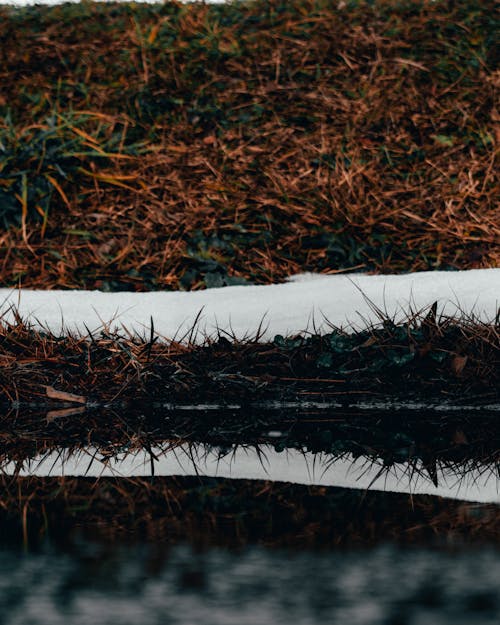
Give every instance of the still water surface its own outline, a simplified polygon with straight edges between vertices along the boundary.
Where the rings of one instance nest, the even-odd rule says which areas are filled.
[[[24,553],[11,547],[0,547],[0,622],[5,625],[151,625],[155,624],[222,625],[338,624],[343,625],[497,625],[500,621],[500,551],[490,547],[449,551],[415,547],[405,548],[387,545],[367,549],[320,552],[297,552],[251,547],[237,552],[215,547],[199,551],[185,545],[171,547],[145,544],[128,546],[107,545],[82,542],[60,549],[46,545],[36,552]]]
[[[500,468],[497,463],[464,462],[434,463],[434,482],[427,468],[420,462],[401,462],[385,467],[383,462],[361,456],[356,458],[351,454],[336,455],[309,452],[293,448],[279,451],[269,444],[254,446],[235,445],[224,453],[219,449],[203,444],[173,444],[168,440],[164,446],[153,446],[147,451],[142,449],[118,453],[111,457],[90,446],[75,450],[55,449],[26,460],[0,463],[0,474],[23,476],[40,476],[135,477],[187,475],[277,481],[369,490],[374,490],[433,495],[475,502],[500,504]]]

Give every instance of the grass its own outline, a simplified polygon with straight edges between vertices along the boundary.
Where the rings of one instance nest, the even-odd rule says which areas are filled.
[[[99,335],[73,336],[69,333],[59,336],[36,327],[13,310],[10,323],[5,316],[0,322],[0,403],[10,406],[33,404],[64,407],[64,402],[100,406],[173,403],[201,403],[214,402],[225,405],[235,402],[251,406],[253,402],[266,400],[304,403],[311,400],[348,404],[357,401],[396,400],[483,405],[498,403],[500,399],[500,336],[498,320],[485,324],[472,317],[460,319],[437,314],[437,304],[410,315],[404,323],[396,324],[380,312],[381,324],[350,334],[334,327],[325,335],[306,334],[290,337],[276,336],[271,343],[259,342],[259,336],[238,341],[225,332],[201,345],[190,342],[188,335],[183,342],[170,341],[155,334],[153,327],[148,337],[115,332],[104,326]],[[191,338],[197,333],[193,327]]]
[[[498,114],[495,108],[495,14],[492,2],[348,2],[344,8],[323,0],[255,1],[242,4],[210,5],[77,4],[54,7],[0,8],[0,200],[0,284],[42,288],[99,288],[105,290],[197,289],[243,282],[268,283],[302,270],[392,272],[498,266],[500,226],[497,217],[495,163],[498,146]]]
[[[335,328],[327,335],[277,336],[272,343],[234,342],[223,336],[202,345],[161,341],[152,331],[150,338],[113,334],[105,328],[99,337],[58,336],[36,329],[19,317],[1,326],[0,349],[3,414],[0,419],[1,468],[14,461],[18,468],[55,451],[65,458],[93,447],[96,456],[110,459],[142,449],[154,453],[188,443],[196,448],[199,441],[227,456],[239,445],[260,449],[271,444],[277,452],[292,448],[312,451],[327,464],[348,455],[378,465],[382,473],[404,465],[407,477],[422,473],[425,479],[435,481],[439,466],[451,469],[458,480],[467,480],[471,471],[498,472],[498,410],[490,408],[499,401],[498,322],[483,325],[474,319],[439,317],[434,305],[396,325],[388,319],[366,331],[348,335]],[[369,543],[391,539],[410,543],[432,539],[498,541],[498,506],[471,504],[426,497],[272,483],[196,478],[27,478],[3,474],[0,522],[6,533],[30,546],[47,532],[63,536],[81,530],[110,538],[146,536],[154,540],[204,540],[241,545],[258,540],[267,544],[305,546]],[[424,408],[391,409],[391,402],[424,401]],[[187,395],[190,403],[213,402],[214,410],[185,406]],[[464,407],[458,410],[435,410],[433,403]],[[377,401],[390,405],[376,407]]]
[[[426,3],[417,0],[333,3],[326,0],[251,0],[240,5],[72,3],[55,7],[0,8],[0,285],[33,288],[96,288],[107,291],[211,288],[231,284],[277,282],[296,272],[398,272],[499,266],[500,258],[496,165],[500,135],[495,100],[497,77],[494,3],[489,0]],[[226,452],[238,444],[304,448],[336,457],[350,453],[390,467],[403,460],[432,474],[439,462],[462,472],[483,464],[498,466],[498,413],[487,407],[500,402],[499,318],[486,325],[473,318],[459,320],[437,315],[435,305],[397,325],[382,315],[378,326],[351,335],[332,327],[329,333],[237,341],[225,333],[201,346],[150,336],[119,335],[105,326],[97,337],[56,336],[13,313],[13,320],[0,319],[0,466],[13,459],[20,463],[56,448],[71,454],[89,444],[111,456],[121,451],[201,440]],[[3,532],[29,544],[45,533],[85,530],[113,537],[134,534],[172,540],[211,537],[220,542],[318,545],[460,537],[499,541],[498,508],[420,497],[270,483],[192,478],[113,479],[1,477],[0,522]],[[363,403],[403,401],[422,402],[429,410],[364,412]],[[164,404],[181,406],[188,395],[190,403],[219,403],[217,411],[167,410]],[[476,409],[439,413],[434,406],[471,406]],[[282,405],[279,411],[263,409],[271,399]]]
[[[21,129],[14,126],[9,115],[4,121],[4,125],[0,130],[0,144],[2,149],[0,203],[0,216],[4,230],[11,225],[20,226],[24,241],[28,243],[28,223],[35,220],[41,222],[40,235],[43,240],[49,220],[49,210],[55,198],[67,208],[71,210],[71,201],[64,190],[64,186],[71,186],[76,180],[103,181],[115,186],[127,188],[126,177],[107,172],[106,167],[119,159],[130,158],[130,153],[139,151],[128,145],[126,155],[120,148],[124,135],[120,128],[116,129],[116,120],[85,112],[77,112],[65,117],[58,112],[41,122]],[[92,233],[64,228],[64,233],[93,238]],[[83,129],[93,125],[92,135]]]

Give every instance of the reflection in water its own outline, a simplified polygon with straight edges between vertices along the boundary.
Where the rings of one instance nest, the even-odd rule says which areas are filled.
[[[235,446],[223,453],[220,449],[200,444],[182,444],[166,442],[164,446],[157,446],[150,449],[121,452],[117,449],[107,453],[90,446],[70,451],[62,449],[54,450],[22,462],[6,462],[1,469],[6,475],[67,476],[112,476],[121,477],[189,475],[203,475],[215,477],[270,480],[306,484],[433,495],[483,503],[500,503],[498,463],[484,464],[474,461],[458,463],[433,460],[428,462],[396,463],[388,466],[374,458],[356,457],[349,453],[336,456],[331,454],[307,452],[291,448],[280,452],[271,445],[249,446]]]
[[[500,574],[500,552],[492,550],[449,552],[426,549],[403,549],[388,545],[368,550],[300,553],[251,547],[238,553],[214,548],[199,553],[185,546],[170,548],[145,544],[118,547],[83,543],[68,546],[63,554],[46,546],[41,552],[24,554],[0,548],[0,611],[3,625],[141,624],[264,625],[296,624],[409,625],[496,625],[500,620],[500,597],[498,593]]]

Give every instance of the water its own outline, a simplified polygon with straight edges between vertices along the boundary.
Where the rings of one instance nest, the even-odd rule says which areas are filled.
[[[266,480],[370,490],[374,490],[433,495],[482,503],[500,503],[499,470],[497,463],[483,464],[478,462],[460,463],[437,462],[433,464],[432,478],[427,468],[420,463],[402,462],[387,466],[366,457],[354,458],[351,453],[336,457],[330,454],[313,453],[289,448],[278,453],[272,445],[246,446],[233,446],[223,454],[220,450],[201,444],[183,444],[166,441],[164,446],[156,445],[147,451],[142,449],[118,453],[113,456],[102,454],[96,447],[86,446],[73,450],[57,449],[45,452],[23,463],[11,461],[0,465],[0,474],[24,476],[60,476],[117,477],[191,475],[203,475],[217,477]]]
[[[423,414],[412,420],[397,414],[390,428],[380,415],[347,418],[337,414],[257,421],[256,430],[245,430],[248,444],[236,446],[242,423],[252,424],[255,420],[205,414],[214,447],[185,443],[184,430],[197,421],[170,418],[153,422],[122,419],[123,432],[104,418],[94,424],[87,446],[75,443],[81,441],[81,427],[89,429],[88,421],[15,419],[17,437],[0,456],[0,476],[12,498],[5,526],[0,526],[0,625],[487,625],[500,623],[500,548],[493,518],[482,515],[480,506],[430,508],[429,518],[412,498],[415,516],[408,511],[409,503],[383,496],[379,491],[393,490],[499,503],[498,433],[495,419],[452,417],[426,421]],[[294,495],[278,490],[265,492],[263,483],[240,500],[231,491],[192,488],[185,509],[171,519],[173,526],[152,523],[150,529],[146,521],[164,512],[165,499],[137,497],[135,517],[128,520],[126,497],[106,499],[106,477],[94,487],[84,480],[74,492],[68,477],[68,500],[58,499],[60,483],[35,477],[23,483],[24,499],[18,501],[14,475],[61,475],[123,476],[123,490],[130,486],[130,497],[140,495],[131,476],[206,475],[288,481],[374,490],[363,505],[356,500],[336,500],[339,515],[325,516],[317,495],[308,499],[298,495],[296,508],[285,499]],[[292,540],[280,544],[319,544],[326,529],[333,537],[345,537],[342,549],[294,550],[255,546],[257,538],[269,545],[281,533],[294,532]],[[200,507],[203,523],[194,524],[192,531],[178,531],[190,544],[167,544],[179,539],[174,533],[178,520],[189,530],[189,511]],[[88,541],[108,527],[121,526],[130,544],[124,544],[124,534],[108,536],[108,542]],[[410,529],[419,524],[429,530],[421,535],[429,542],[409,545]],[[22,538],[20,510],[31,510],[26,515],[26,554],[18,546]],[[312,516],[305,517],[304,525],[294,525],[292,516],[303,514],[308,505]],[[246,544],[239,552],[220,545]],[[161,543],[146,542],[145,536],[160,536]],[[96,506],[82,507],[81,494]],[[340,449],[335,454],[314,450]],[[153,486],[154,479],[136,483]],[[136,441],[147,441],[147,452]],[[359,450],[369,450],[369,456],[359,456]],[[180,440],[172,438],[175,431],[181,432]],[[6,546],[8,529],[13,535]]]
[[[273,550],[254,546],[238,552],[215,548],[199,551],[185,545],[172,547],[148,544],[124,545],[74,542],[62,550],[47,544],[37,552],[24,553],[12,548],[0,548],[0,622],[4,625],[151,625],[155,624],[212,625],[348,624],[353,625],[497,625],[500,621],[500,552],[491,548],[451,551],[423,548],[405,548],[386,545],[368,549],[320,552]]]

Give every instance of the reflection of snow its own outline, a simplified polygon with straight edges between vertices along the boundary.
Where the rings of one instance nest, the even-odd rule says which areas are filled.
[[[255,479],[360,489],[434,495],[475,502],[500,504],[498,466],[471,463],[467,466],[446,467],[437,465],[432,477],[438,482],[436,488],[424,467],[413,467],[403,463],[388,467],[383,467],[365,458],[354,459],[350,454],[334,460],[326,454],[315,454],[292,449],[279,453],[272,446],[264,445],[257,448],[237,447],[222,458],[218,451],[203,446],[182,444],[174,448],[153,448],[151,453],[141,450],[106,459],[94,448],[85,448],[78,452],[68,454],[61,450],[51,452],[25,463],[17,475],[56,476],[105,476],[126,477],[149,476],[154,472],[155,476],[198,475],[239,479]],[[11,461],[3,467],[3,474],[11,475],[21,468]]]
[[[192,292],[108,293],[96,291],[37,291],[0,289],[0,309],[8,320],[13,318],[8,306],[18,307],[20,314],[59,333],[63,328],[87,334],[87,329],[98,332],[104,322],[112,329],[122,329],[148,336],[152,317],[156,333],[165,338],[187,338],[195,321],[197,330],[191,337],[193,341],[202,341],[205,334],[213,335],[218,328],[241,339],[256,333],[260,323],[263,330],[262,339],[269,339],[278,334],[288,335],[307,330],[326,331],[330,328],[324,319],[336,326],[363,328],[380,320],[376,308],[398,321],[410,312],[427,307],[438,301],[438,311],[451,315],[473,315],[487,321],[494,319],[500,302],[500,268],[451,272],[425,272],[400,275],[368,275],[358,274],[325,276],[311,275],[282,284],[263,286],[236,286]]]

